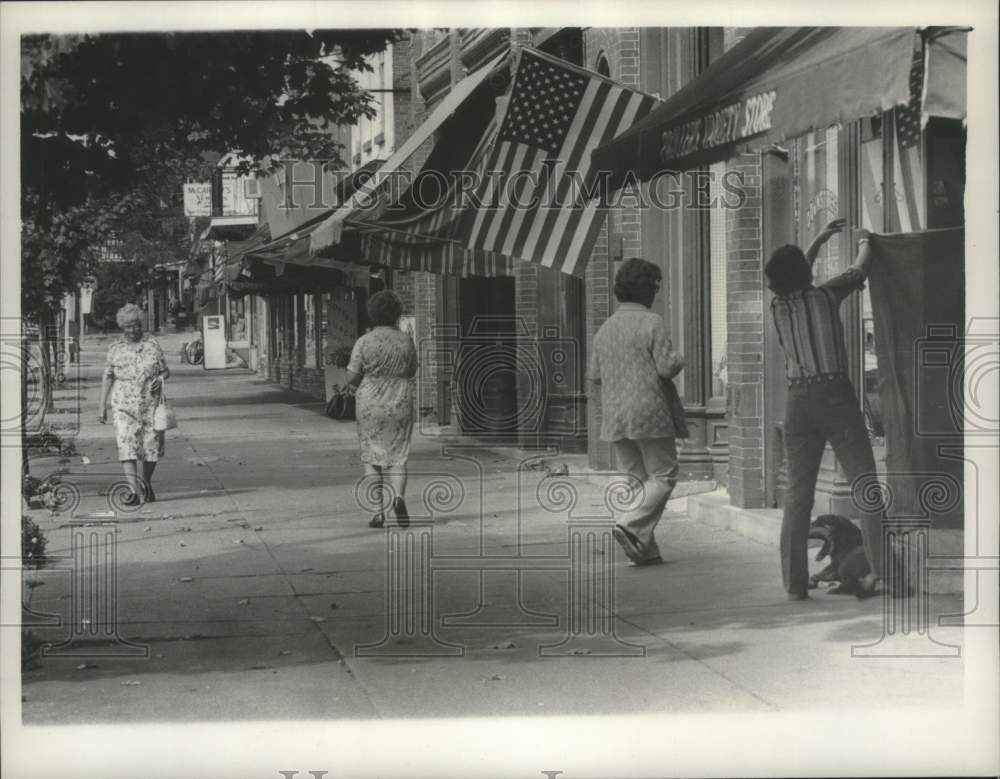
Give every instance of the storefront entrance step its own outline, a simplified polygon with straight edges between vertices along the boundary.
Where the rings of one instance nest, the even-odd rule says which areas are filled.
[[[778,509],[746,509],[731,505],[728,490],[721,488],[704,494],[689,496],[688,501],[688,514],[690,519],[716,527],[731,530],[747,537],[759,543],[774,545],[778,545],[782,513]]]
[[[687,511],[690,519],[715,527],[734,531],[756,542],[777,547],[779,543],[782,514],[781,509],[748,509],[731,505],[727,489],[718,489],[712,492],[687,497]],[[928,543],[929,557],[928,591],[932,594],[963,594],[966,574],[960,569],[965,547],[963,530],[932,527]]]

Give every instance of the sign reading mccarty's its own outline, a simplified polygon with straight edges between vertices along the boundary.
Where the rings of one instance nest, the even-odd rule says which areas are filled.
[[[659,159],[666,163],[768,131],[772,128],[772,114],[776,97],[774,90],[748,97],[741,101],[722,108],[704,116],[663,132]]]
[[[211,185],[208,181],[203,183],[190,183],[184,184],[183,190],[184,194],[184,212],[186,217],[192,217],[211,216]]]

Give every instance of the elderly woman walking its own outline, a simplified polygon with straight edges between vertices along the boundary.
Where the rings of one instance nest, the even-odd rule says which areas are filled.
[[[406,469],[414,421],[414,379],[417,369],[416,349],[411,337],[397,328],[402,309],[400,299],[392,291],[381,291],[370,298],[368,308],[372,329],[355,342],[348,367],[348,383],[356,387],[356,414],[359,442],[366,475],[375,479],[374,488],[379,510],[368,523],[370,527],[379,528],[386,524],[383,497],[385,480],[390,484],[393,511],[400,526],[408,526],[409,518],[404,496],[407,478]]]
[[[157,462],[164,453],[164,432],[154,430],[154,414],[160,399],[164,380],[170,376],[161,347],[154,338],[143,334],[144,311],[134,304],[126,304],[117,313],[117,322],[123,333],[122,338],[114,342],[108,350],[99,403],[99,422],[106,423],[109,396],[116,437],[118,452],[131,492],[124,502],[126,506],[132,507],[155,500],[151,482]],[[141,461],[141,474],[138,465]]]

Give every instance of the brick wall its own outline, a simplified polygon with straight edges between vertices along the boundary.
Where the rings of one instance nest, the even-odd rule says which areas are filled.
[[[742,173],[746,199],[742,208],[727,213],[728,250],[727,255],[727,317],[728,343],[727,350],[728,372],[727,402],[729,419],[729,489],[732,504],[747,508],[763,507],[764,502],[763,437],[763,372],[764,330],[761,225],[761,170],[759,154],[744,154],[728,162],[728,169]]]
[[[614,302],[611,284],[617,264],[614,258],[636,256],[642,253],[641,233],[642,225],[640,212],[636,207],[623,206],[609,212],[609,224],[603,227],[590,259],[586,276],[586,332],[588,352],[598,329],[613,311]],[[606,58],[612,78],[628,86],[639,88],[640,41],[638,28],[590,28],[584,32],[584,48],[585,66],[596,70],[601,57]],[[607,469],[613,466],[610,445],[600,441],[602,414],[599,396],[588,399],[587,417],[588,453],[591,467]],[[613,237],[615,245],[609,245]]]
[[[589,351],[592,347],[594,335],[610,314],[610,301],[612,293],[610,286],[610,260],[608,228],[606,224],[601,231],[591,256],[586,275],[586,343]],[[587,421],[589,467],[607,469],[611,467],[611,452],[610,445],[599,440],[602,421],[602,410],[599,392],[590,392],[590,383],[585,381],[585,386],[589,394],[587,406]],[[589,368],[590,354],[583,355]]]
[[[438,378],[436,365],[427,357],[435,351],[430,343],[432,328],[436,322],[438,291],[437,277],[433,274],[421,272],[414,274],[413,297],[413,309],[416,320],[416,340],[420,365],[418,372],[418,392],[419,412],[423,418],[436,411],[438,397]]]

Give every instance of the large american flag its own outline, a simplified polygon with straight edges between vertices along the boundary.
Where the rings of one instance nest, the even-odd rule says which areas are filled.
[[[895,203],[898,228],[901,232],[921,231],[925,223],[925,202],[921,153],[921,105],[923,81],[923,49],[918,37],[910,72],[910,95],[908,103],[895,109],[894,118],[895,132],[893,154],[893,177],[895,188],[895,197],[889,200]]]
[[[599,201],[580,198],[580,184],[591,179],[591,150],[629,128],[655,106],[658,99],[623,86],[601,76],[526,47],[521,52],[505,114],[482,181],[476,192],[477,202],[464,212],[459,233],[468,247],[531,261],[581,276],[600,231],[603,209]]]

